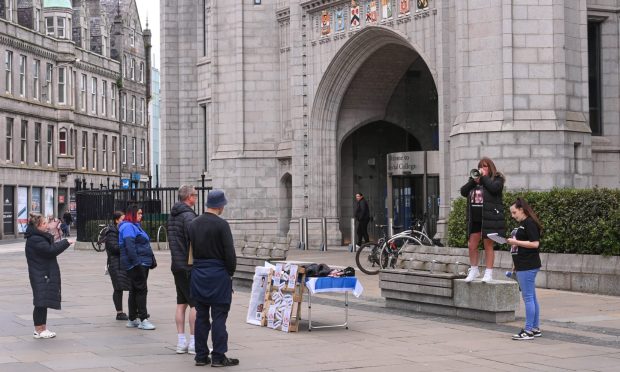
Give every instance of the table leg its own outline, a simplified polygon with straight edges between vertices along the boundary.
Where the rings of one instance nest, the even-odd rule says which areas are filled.
[[[312,328],[311,311],[311,306],[312,308],[311,301],[311,294],[309,290],[308,293],[308,319],[309,323],[308,327],[308,331],[311,332]]]

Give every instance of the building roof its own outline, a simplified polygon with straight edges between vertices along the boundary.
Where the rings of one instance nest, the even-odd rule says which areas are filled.
[[[43,7],[46,8],[61,8],[72,9],[72,7],[71,0],[44,0],[43,3],[44,3]]]

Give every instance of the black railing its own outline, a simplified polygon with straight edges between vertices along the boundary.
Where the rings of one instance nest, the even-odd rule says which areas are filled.
[[[76,192],[76,215],[77,241],[91,241],[101,229],[101,225],[106,225],[112,223],[112,215],[115,210],[125,211],[129,205],[136,204],[142,209],[143,213],[142,227],[149,235],[151,239],[155,239],[160,226],[165,226],[172,206],[178,201],[178,188],[161,188],[121,189],[85,190]],[[204,203],[211,187],[196,187],[198,194],[198,199],[194,207],[197,214],[202,214],[205,209]]]

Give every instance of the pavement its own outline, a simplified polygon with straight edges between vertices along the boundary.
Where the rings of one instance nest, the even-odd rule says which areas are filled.
[[[509,336],[521,328],[523,323],[522,305],[514,323],[496,324],[386,309],[378,287],[378,277],[357,273],[365,289],[360,299],[351,299],[348,328],[320,329],[307,332],[307,322],[302,319],[300,332],[286,333],[248,324],[244,321],[248,310],[249,292],[240,288],[235,291],[228,321],[229,339],[229,357],[240,358],[240,365],[229,369],[235,371],[279,371],[294,372],[317,371],[515,371],[525,369],[540,371],[620,371],[620,298],[616,297],[539,289],[543,337],[528,341],[512,341]],[[148,308],[157,330],[147,331],[125,328],[125,322],[115,320],[110,279],[104,273],[106,255],[92,250],[68,250],[59,257],[63,281],[63,310],[49,310],[48,327],[59,335],[52,340],[35,340],[32,336],[32,297],[23,249],[24,240],[0,243],[0,371],[196,371],[203,367],[194,367],[192,355],[175,353],[176,333],[174,321],[175,291],[169,267],[170,257],[168,251],[156,251],[158,266],[149,276]],[[290,250],[288,259],[355,267],[354,254],[341,246],[325,252]],[[343,295],[313,295],[313,323],[337,323],[343,320]],[[301,319],[308,315],[304,306]]]

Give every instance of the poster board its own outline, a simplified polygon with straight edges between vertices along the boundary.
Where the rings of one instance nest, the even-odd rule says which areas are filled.
[[[268,267],[263,267],[257,266],[255,269],[248,310],[246,321],[247,323],[260,326],[262,323],[264,303],[267,286],[267,280],[270,270]]]
[[[296,264],[286,263],[282,263],[269,270],[269,274],[267,278],[267,285],[263,309],[262,325],[267,327],[285,332],[297,332],[301,318],[301,306],[305,284],[305,268]]]

